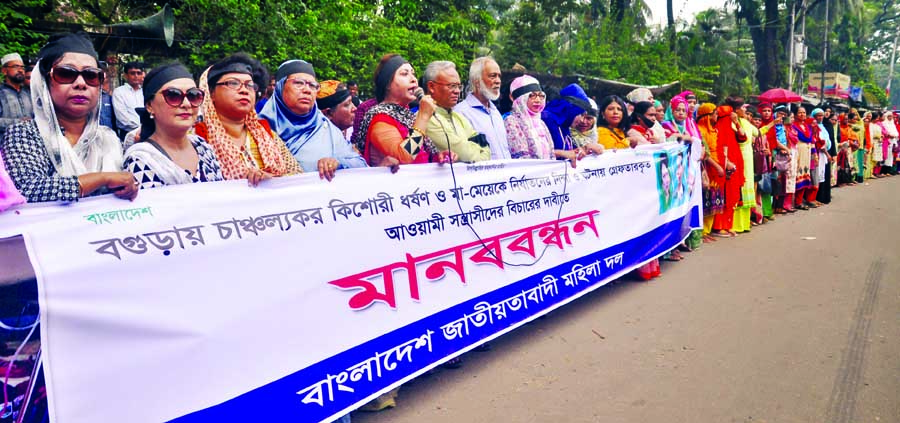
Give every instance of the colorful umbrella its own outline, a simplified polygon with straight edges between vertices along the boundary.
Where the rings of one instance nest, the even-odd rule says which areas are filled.
[[[773,103],[783,103],[798,102],[802,100],[800,95],[788,90],[781,88],[773,88],[759,95],[758,100]]]

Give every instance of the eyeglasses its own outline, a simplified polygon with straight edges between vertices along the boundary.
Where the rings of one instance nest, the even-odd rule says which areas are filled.
[[[296,90],[302,90],[304,86],[308,87],[314,91],[318,91],[322,85],[314,81],[310,81],[301,79],[292,79],[287,81],[292,83],[292,87]]]
[[[453,91],[454,90],[461,90],[464,86],[460,83],[443,83],[435,81],[433,81],[434,83],[442,86],[446,86],[449,90]]]
[[[6,64],[8,65],[4,65],[3,67],[15,69],[24,69],[25,67],[24,65],[12,64]]]
[[[249,80],[242,82],[236,79],[228,79],[228,80],[216,83],[217,86],[224,86],[232,90],[237,91],[243,86],[252,92],[256,92],[259,86],[251,80]]]
[[[540,99],[544,99],[546,98],[546,94],[544,92],[538,91],[533,92],[529,93],[529,99],[534,99],[536,98]]]
[[[167,105],[174,107],[180,107],[186,97],[191,107],[199,107],[202,103],[205,97],[205,93],[198,88],[191,88],[185,91],[172,87],[160,91]]]
[[[93,87],[97,87],[103,82],[105,75],[102,70],[95,68],[87,68],[79,70],[69,66],[59,66],[51,69],[50,74],[51,78],[56,82],[60,84],[71,84],[75,82],[80,74],[86,84]]]

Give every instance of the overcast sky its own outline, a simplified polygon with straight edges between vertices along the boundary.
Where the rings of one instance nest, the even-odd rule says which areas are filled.
[[[699,12],[714,7],[722,8],[724,1],[720,0],[673,0],[673,9],[676,19],[683,19],[689,22],[693,21],[693,16]],[[663,25],[665,25],[667,19],[666,8],[666,0],[644,0],[650,7],[653,13],[652,22]]]

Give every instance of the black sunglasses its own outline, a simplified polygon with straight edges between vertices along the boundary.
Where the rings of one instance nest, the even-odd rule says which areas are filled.
[[[105,75],[101,69],[95,68],[86,68],[81,70],[68,66],[58,66],[51,69],[50,74],[51,78],[56,82],[60,84],[71,84],[75,82],[80,74],[86,84],[93,87],[97,87],[103,82]]]
[[[191,88],[186,91],[171,87],[160,91],[165,101],[169,106],[176,107],[180,107],[183,103],[184,99],[187,98],[191,107],[199,107],[202,103],[205,97],[205,93],[198,88]]]

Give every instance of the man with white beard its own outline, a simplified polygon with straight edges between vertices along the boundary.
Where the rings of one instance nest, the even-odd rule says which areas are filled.
[[[491,102],[498,99],[500,95],[501,79],[501,71],[496,61],[490,57],[481,57],[474,60],[470,66],[468,96],[452,109],[467,118],[477,132],[484,134],[488,141],[492,159],[507,159],[511,158],[504,121],[496,106]]]

